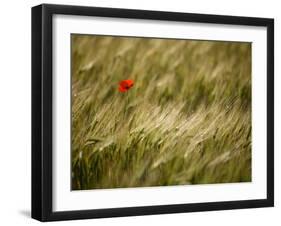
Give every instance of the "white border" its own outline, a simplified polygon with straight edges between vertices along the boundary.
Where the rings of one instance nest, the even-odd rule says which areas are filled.
[[[54,15],[53,20],[53,211],[81,210],[90,209],[139,206],[207,202],[218,201],[266,199],[266,27],[239,26],[233,25],[216,25],[197,23],[169,22],[127,19],[105,18],[61,15]],[[194,185],[161,187],[139,188],[113,189],[82,191],[70,191],[71,180],[70,175],[70,146],[71,140],[70,136],[71,106],[70,99],[71,95],[70,58],[70,33],[114,35],[152,37],[180,38],[189,39],[243,41],[252,42],[252,122],[253,126],[252,131],[253,142],[252,147],[252,183],[217,184],[209,185]]]

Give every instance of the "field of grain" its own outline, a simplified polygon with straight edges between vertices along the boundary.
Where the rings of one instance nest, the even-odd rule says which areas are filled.
[[[72,190],[174,185],[241,182],[251,182],[251,43],[245,43],[183,40],[115,37],[101,36],[72,35],[72,160]],[[119,82],[125,79],[134,80],[134,86],[122,94],[118,89]]]

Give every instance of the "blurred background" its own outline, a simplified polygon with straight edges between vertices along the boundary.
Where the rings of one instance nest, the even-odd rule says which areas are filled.
[[[72,34],[72,189],[82,189],[190,184],[241,182],[251,181],[251,43],[185,40],[79,35]],[[123,94],[118,91],[119,82],[126,79],[134,80],[134,86]]]

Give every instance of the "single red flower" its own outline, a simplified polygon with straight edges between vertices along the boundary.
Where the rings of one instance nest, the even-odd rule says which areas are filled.
[[[119,84],[119,91],[121,92],[125,92],[129,90],[134,84],[133,80],[131,80],[127,79],[129,80],[122,80]]]

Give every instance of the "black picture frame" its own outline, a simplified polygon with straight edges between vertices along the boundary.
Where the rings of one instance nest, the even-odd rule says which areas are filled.
[[[274,206],[274,20],[266,18],[240,17],[234,16],[211,15],[169,12],[136,10],[128,9],[106,8],[74,6],[43,4],[32,8],[32,218],[42,221],[71,220],[76,219],[115,217],[143,215],[203,211],[237,209],[247,208],[268,207]],[[52,211],[52,148],[53,98],[52,89],[53,85],[52,72],[52,19],[55,14],[122,18],[190,22],[216,24],[241,25],[267,27],[267,199],[217,202],[186,204],[175,204],[155,206],[83,210],[79,210],[56,212]]]

